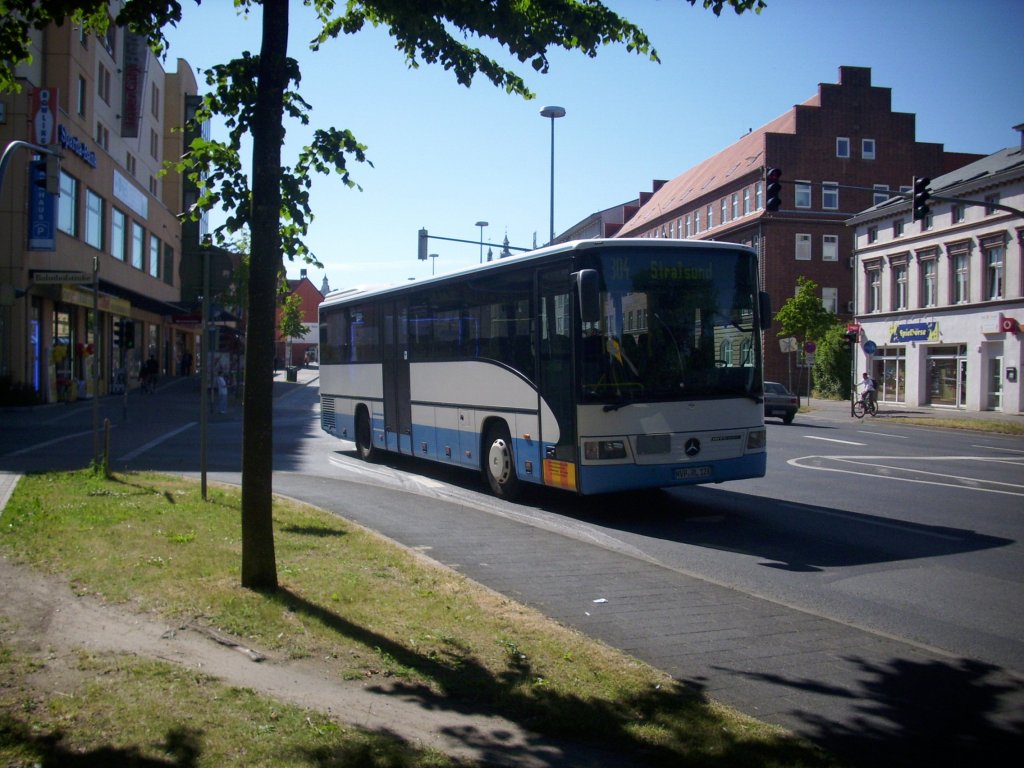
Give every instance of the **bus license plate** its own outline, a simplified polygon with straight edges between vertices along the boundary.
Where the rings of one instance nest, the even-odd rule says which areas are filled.
[[[675,478],[679,480],[697,478],[710,477],[712,473],[712,468],[707,465],[702,467],[693,467],[679,468],[675,470]]]

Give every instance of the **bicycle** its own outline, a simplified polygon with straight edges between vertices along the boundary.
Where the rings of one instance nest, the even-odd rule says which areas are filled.
[[[877,416],[877,404],[874,398],[866,400],[863,397],[853,404],[853,414],[858,418],[863,418],[867,414],[873,416]]]

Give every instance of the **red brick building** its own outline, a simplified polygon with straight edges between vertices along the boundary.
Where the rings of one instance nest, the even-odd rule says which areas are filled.
[[[978,155],[946,152],[942,144],[918,142],[915,137],[915,115],[891,111],[891,89],[872,85],[870,68],[842,66],[839,71],[839,84],[820,84],[815,96],[669,181],[655,182],[652,192],[641,193],[638,210],[620,227],[606,227],[605,236],[689,238],[738,242],[752,246],[760,253],[762,288],[770,293],[774,311],[795,293],[798,276],[809,278],[820,286],[824,305],[841,317],[853,316],[852,234],[844,224],[849,217],[911,187],[914,175],[935,177],[977,159]],[[780,351],[775,328],[765,338],[765,378],[787,381],[791,361]],[[764,197],[766,168],[782,169],[782,201],[778,212],[766,211]],[[793,377],[793,386],[807,387],[804,377]]]
[[[324,297],[323,293],[309,280],[305,269],[302,269],[298,280],[287,279],[288,294],[299,295],[301,303],[301,321],[309,330],[303,337],[291,339],[291,359],[287,357],[288,340],[280,333],[281,307],[277,308],[275,316],[275,356],[282,366],[302,366],[306,360],[311,362],[318,360],[317,350],[319,334],[318,327],[318,308]]]

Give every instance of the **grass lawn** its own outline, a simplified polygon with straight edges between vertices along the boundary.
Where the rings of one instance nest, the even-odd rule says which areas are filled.
[[[275,542],[280,588],[274,595],[240,588],[240,491],[213,485],[204,502],[194,481],[155,474],[96,474],[84,471],[22,477],[0,520],[0,546],[10,560],[61,576],[79,591],[140,614],[209,627],[278,658],[315,660],[332,679],[395,682],[430,691],[463,710],[499,715],[537,733],[637,757],[643,766],[831,766],[837,763],[807,743],[709,701],[647,665],[592,640],[333,515],[288,500],[275,500]],[[69,666],[66,691],[45,690],[33,682],[53,659],[9,642],[10,621],[0,609],[0,760],[4,765],[85,764],[59,758],[84,755],[122,765],[253,766],[441,766],[461,763],[388,734],[359,730],[326,714],[280,703],[250,690],[230,688],[211,676],[162,661],[121,654],[80,652]]]

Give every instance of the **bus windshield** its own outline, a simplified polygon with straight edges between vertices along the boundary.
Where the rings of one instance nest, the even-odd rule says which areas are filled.
[[[612,408],[631,403],[717,397],[756,397],[760,395],[761,369],[760,332],[754,316],[758,302],[756,266],[753,254],[742,250],[696,249],[664,250],[619,248],[586,255],[585,266],[599,272],[601,319],[582,323],[581,401],[585,403],[603,403]]]

